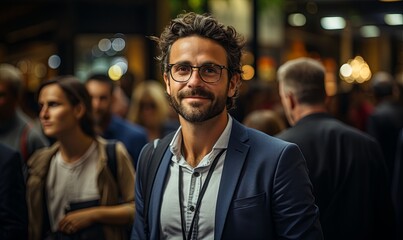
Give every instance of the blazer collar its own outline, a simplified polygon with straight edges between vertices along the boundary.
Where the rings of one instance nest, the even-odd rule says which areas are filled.
[[[249,150],[249,145],[245,143],[249,138],[245,127],[235,120],[234,119],[231,133],[226,156],[223,169],[217,201],[215,221],[215,239],[221,239],[226,219],[227,214],[230,206],[232,202],[233,197],[246,157]]]

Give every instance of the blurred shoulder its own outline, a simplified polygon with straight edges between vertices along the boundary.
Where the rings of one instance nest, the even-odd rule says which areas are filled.
[[[4,144],[0,143],[0,161],[3,162],[7,161],[14,158],[18,158],[19,154],[17,150],[15,150],[8,146]]]

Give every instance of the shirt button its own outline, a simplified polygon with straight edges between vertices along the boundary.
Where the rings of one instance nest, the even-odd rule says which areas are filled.
[[[190,206],[189,209],[191,212],[194,212],[195,208],[194,206]]]
[[[195,172],[193,173],[194,177],[199,177],[200,175],[200,173],[199,172]]]

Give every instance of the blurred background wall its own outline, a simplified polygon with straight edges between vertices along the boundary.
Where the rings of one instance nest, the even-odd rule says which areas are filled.
[[[403,1],[355,0],[183,0],[21,0],[17,1],[3,0],[0,4],[0,62],[7,62],[17,65],[25,75],[27,95],[32,94],[40,82],[54,76],[64,74],[73,74],[82,79],[95,72],[108,72],[112,79],[119,80],[124,73],[132,73],[137,82],[147,79],[161,79],[160,69],[154,58],[158,53],[155,45],[147,36],[158,35],[171,18],[185,11],[206,12],[214,14],[220,21],[234,26],[247,37],[247,46],[243,60],[244,80],[255,83],[260,82],[275,86],[275,75],[277,67],[287,60],[301,56],[313,57],[321,60],[328,71],[326,84],[329,95],[334,95],[352,90],[357,84],[364,89],[374,73],[381,70],[389,72],[398,78],[403,70]]]

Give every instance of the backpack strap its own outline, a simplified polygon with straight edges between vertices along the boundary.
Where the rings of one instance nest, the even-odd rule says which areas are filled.
[[[118,185],[118,174],[117,167],[116,152],[116,148],[117,140],[107,140],[106,149],[107,161],[107,165],[112,174],[116,184]],[[130,225],[128,225],[126,231],[128,238],[130,238],[131,230],[132,226]],[[119,195],[119,201],[121,201],[122,195],[121,191],[120,190],[118,191]]]
[[[143,172],[147,174],[141,174],[141,180],[143,192],[144,200],[144,216],[145,232],[148,239],[149,237],[148,214],[151,193],[156,174],[163,157],[169,144],[172,140],[176,132],[172,132],[160,140],[156,140],[155,144],[149,144],[145,150],[143,156],[141,157],[145,159],[142,162],[146,163],[145,172]]]
[[[116,182],[117,180],[117,176],[116,151],[116,140],[107,140],[106,149],[107,159],[107,163],[108,167],[112,174]]]

